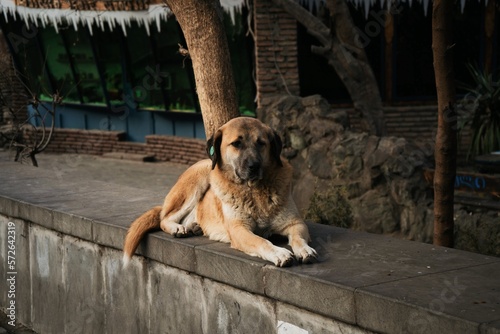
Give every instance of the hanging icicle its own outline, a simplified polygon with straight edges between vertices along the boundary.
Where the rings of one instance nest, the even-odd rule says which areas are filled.
[[[160,31],[162,21],[166,21],[172,14],[169,8],[163,4],[151,4],[144,10],[114,11],[116,10],[84,10],[66,9],[36,8],[21,6],[17,6],[15,0],[0,0],[0,13],[3,12],[6,22],[10,14],[15,20],[20,19],[24,21],[28,28],[33,23],[36,27],[40,22],[44,27],[49,24],[53,25],[57,32],[60,25],[72,24],[76,31],[80,24],[89,26],[88,27],[91,34],[94,24],[100,29],[105,29],[106,23],[111,31],[118,25],[121,27],[125,35],[128,28],[133,20],[144,26],[149,35],[150,29],[150,25],[156,24],[157,31]],[[388,9],[396,2],[403,3],[407,3],[411,6],[413,0],[348,0],[358,8],[362,8],[367,18],[371,9],[377,2],[383,7],[385,3]],[[235,19],[237,14],[241,14],[243,8],[248,0],[220,0],[222,8],[230,15],[231,20],[235,25]],[[318,10],[325,0],[295,0],[312,11]],[[428,15],[430,0],[416,0],[422,4],[425,14]],[[466,0],[460,0],[460,8],[463,13]],[[486,4],[489,0],[485,0]]]

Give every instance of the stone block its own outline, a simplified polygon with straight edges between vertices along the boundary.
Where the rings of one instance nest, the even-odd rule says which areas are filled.
[[[237,250],[230,248],[229,244],[219,242],[195,248],[196,256],[196,273],[202,276],[209,278],[249,291],[261,294],[264,294],[264,285],[263,268],[270,263],[261,259],[247,255]]]
[[[52,211],[53,221],[54,228],[58,231],[62,233],[89,241],[92,241],[92,220],[88,218],[81,215],[74,214],[57,211]]]
[[[496,262],[476,266],[471,268],[448,271],[386,283],[358,289],[356,295],[357,320],[360,326],[379,332],[402,333],[400,332],[423,333],[433,332],[440,333],[466,333],[479,332],[480,325],[488,322],[492,319],[500,319],[500,310],[498,302],[500,298],[500,293],[498,281],[500,274],[498,265],[499,260],[490,259]]]
[[[316,313],[335,318],[348,323],[355,324],[356,320],[354,297],[354,288],[343,286],[307,275],[296,273],[287,269],[268,266],[264,268],[265,278],[265,293],[268,297],[306,309]]]
[[[92,221],[92,231],[93,235],[92,237],[92,241],[100,245],[109,247],[121,250],[123,248],[123,244],[127,231],[127,227],[123,226],[119,226],[112,224],[105,223],[100,221]]]
[[[480,333],[483,334],[500,334],[500,320],[492,322],[485,324],[483,324],[480,328]]]
[[[243,333],[255,333],[257,328],[259,333],[276,333],[277,323],[273,302],[269,301],[267,298],[234,288],[224,284],[220,284],[209,280],[204,280],[203,312],[203,325],[209,332],[222,334]]]
[[[20,201],[17,205],[18,205],[18,218],[28,221],[35,222],[39,225],[45,227],[49,229],[53,229],[53,221],[52,210],[42,207],[31,204],[25,203]]]
[[[63,241],[64,259],[62,265],[65,285],[62,293],[64,297],[64,306],[66,310],[66,315],[64,331],[69,334],[99,333],[103,330],[105,323],[104,315],[105,311],[103,288],[104,283],[102,270],[99,270],[102,259],[101,256],[102,251],[99,246],[68,236],[64,236]]]
[[[0,294],[0,302],[1,308],[9,307],[10,300],[15,299],[15,322],[31,325],[31,288],[29,254],[29,224],[20,220],[2,216],[0,216],[0,258],[2,265],[0,268],[0,291],[5,292]],[[8,245],[13,245],[7,241],[14,239],[8,237],[8,235],[14,236],[15,253],[8,253]],[[15,224],[14,234],[7,234],[9,221]],[[15,260],[14,268],[9,267],[9,260]],[[13,299],[7,296],[13,292],[15,295]],[[6,280],[14,277],[14,281],[8,281]],[[9,255],[15,257],[9,259]],[[14,290],[10,290],[13,284]]]
[[[307,311],[281,302],[276,302],[276,311],[278,323],[278,327],[282,321],[285,328],[285,324],[290,324],[298,328],[304,332],[302,333],[327,334],[332,333],[355,334],[368,334],[369,332],[358,327],[351,325]],[[278,333],[280,333],[279,328],[278,329]],[[284,330],[283,333],[287,333]]]
[[[152,262],[149,271],[149,277],[151,293],[150,314],[150,333],[201,333],[205,332],[203,318],[205,303],[203,302],[204,296],[203,279],[196,275],[191,275],[183,271],[169,267],[156,262]]]
[[[6,216],[11,217],[18,217],[19,207],[17,204],[19,202],[15,200],[2,195],[0,195],[0,203],[1,213]]]
[[[100,332],[113,333],[148,333],[149,321],[149,310],[150,300],[148,267],[146,261],[138,257],[132,258],[129,264],[126,268],[122,268],[122,253],[115,250],[105,249],[103,253],[102,269],[104,274],[104,278],[105,324],[106,328]]]
[[[195,272],[197,259],[196,258],[195,251],[196,247],[216,243],[207,238],[199,236],[200,237],[176,238],[162,231],[158,231],[147,235],[141,242],[136,253],[141,254],[149,258],[160,262],[170,266],[191,272]]]
[[[36,225],[32,225],[30,231],[30,255],[32,287],[32,318],[33,330],[38,333],[59,333],[64,326],[66,314],[63,271],[62,268],[63,256],[62,239],[57,233],[40,227]]]

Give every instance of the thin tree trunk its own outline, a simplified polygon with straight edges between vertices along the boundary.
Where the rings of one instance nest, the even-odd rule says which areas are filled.
[[[355,110],[360,112],[364,130],[374,135],[383,135],[387,134],[382,105],[382,101],[376,80],[363,47],[359,45],[360,37],[352,20],[345,0],[328,0],[326,3],[329,10],[332,28],[331,30],[316,17],[292,0],[271,0],[276,4],[280,6],[306,28],[309,34],[316,38],[323,46],[312,46],[312,52],[324,57],[337,73],[348,91],[353,102]]]
[[[453,247],[454,222],[453,218],[454,192],[454,184],[456,172],[457,134],[457,118],[455,108],[456,93],[453,66],[452,18],[453,8],[453,0],[434,0],[432,16],[432,44],[436,85],[438,101],[438,126],[436,138],[435,155],[434,198],[434,244],[449,247]]]
[[[334,62],[340,63],[342,70],[337,70],[339,65],[334,66],[338,73],[344,71],[347,77],[342,79],[344,83],[349,82],[349,86],[348,90],[352,98],[355,110],[359,111],[362,116],[362,121],[367,129],[376,129],[370,133],[381,136],[387,134],[380,92],[378,86],[376,79],[363,46],[359,45],[360,37],[351,17],[347,4],[344,0],[327,0],[326,4],[330,12],[331,20],[335,34],[332,51],[333,55],[329,61],[332,66]]]
[[[207,138],[211,137],[219,127],[231,119],[239,115],[235,88],[227,40],[222,19],[222,9],[218,0],[166,0],[167,4],[174,14],[182,29],[193,66],[194,75]]]

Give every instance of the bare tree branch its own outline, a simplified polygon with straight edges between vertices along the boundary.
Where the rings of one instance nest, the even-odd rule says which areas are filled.
[[[386,129],[380,94],[376,80],[363,47],[359,43],[359,35],[353,23],[345,0],[330,0],[326,2],[330,15],[330,23],[332,28],[328,28],[320,19],[292,0],[272,0],[274,4],[278,5],[306,28],[308,32],[320,42],[321,46],[312,46],[310,51],[325,58],[334,69],[342,81],[349,93],[353,102],[355,110],[359,111],[362,118],[361,122],[365,131],[378,135],[386,135]]]

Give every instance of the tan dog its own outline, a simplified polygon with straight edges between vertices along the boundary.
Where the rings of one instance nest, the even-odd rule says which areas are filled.
[[[317,257],[316,251],[308,245],[309,235],[307,227],[299,215],[291,195],[292,166],[280,156],[282,145],[280,137],[270,128],[256,119],[244,117],[240,117],[231,120],[221,127],[208,142],[207,149],[211,158],[198,162],[186,170],[180,177],[165,199],[163,207],[158,206],[145,213],[133,222],[126,236],[124,247],[124,262],[128,262],[146,232],[160,228],[165,232],[177,237],[203,234],[210,239],[230,243],[233,248],[269,261],[278,266],[287,266],[292,264],[294,255],[297,260],[304,263],[314,262]],[[288,237],[293,254],[287,249],[275,246],[265,237],[276,234]]]

